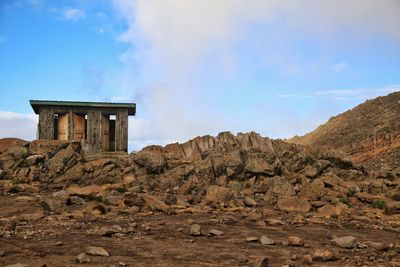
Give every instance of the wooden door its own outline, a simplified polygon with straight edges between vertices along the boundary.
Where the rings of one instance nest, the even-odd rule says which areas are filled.
[[[102,140],[102,151],[109,151],[109,115],[104,115],[103,113],[101,121]]]
[[[58,117],[58,140],[68,140],[68,121],[69,117],[68,114],[59,114]]]
[[[74,135],[74,140],[80,140],[85,138],[85,116],[83,115],[79,115],[75,114],[73,115]]]

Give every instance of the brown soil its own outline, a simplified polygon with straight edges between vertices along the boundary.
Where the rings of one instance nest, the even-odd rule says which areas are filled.
[[[316,249],[321,248],[335,252],[339,257],[338,261],[320,263],[316,262],[312,266],[378,266],[380,262],[384,266],[400,266],[399,256],[400,248],[393,249],[387,252],[380,252],[371,248],[357,249],[340,249],[330,241],[332,235],[342,236],[351,235],[357,237],[360,242],[375,241],[398,245],[400,229],[381,220],[372,221],[362,217],[349,220],[315,220],[308,218],[298,221],[298,215],[290,215],[270,209],[263,210],[265,218],[283,219],[284,226],[258,226],[248,218],[250,210],[243,212],[232,212],[214,211],[192,214],[169,215],[162,213],[142,213],[132,214],[121,212],[116,209],[106,216],[75,218],[58,215],[51,215],[35,222],[18,222],[14,236],[0,238],[2,256],[0,260],[1,266],[18,263],[24,263],[30,266],[82,266],[76,262],[76,256],[83,252],[87,246],[101,246],[109,252],[110,257],[90,256],[91,262],[83,266],[118,266],[119,261],[131,266],[251,266],[256,259],[266,255],[270,260],[270,266],[281,266],[288,262],[302,267],[304,255],[313,254]],[[42,209],[37,202],[16,201],[14,196],[1,196],[0,218],[8,218],[14,215],[33,213]],[[117,225],[123,228],[134,222],[138,225],[133,232],[119,237],[91,236],[86,231],[99,226],[112,226]],[[199,224],[206,230],[211,228],[223,231],[223,236],[204,236],[194,237],[189,234],[190,220]],[[257,242],[245,242],[246,237],[266,235],[279,243],[275,245],[263,245]],[[302,247],[294,247],[283,244],[291,234],[304,238],[306,245]],[[151,230],[146,230],[144,226],[150,226]],[[290,260],[293,256],[299,259]],[[63,245],[55,245],[60,241]]]

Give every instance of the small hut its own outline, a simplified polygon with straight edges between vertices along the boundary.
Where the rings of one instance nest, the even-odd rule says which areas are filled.
[[[63,101],[33,100],[29,101],[35,113],[39,115],[38,131],[37,133],[38,139],[55,140],[84,140],[84,143],[90,152],[121,151],[127,152],[128,146],[128,116],[134,116],[136,112],[136,103],[87,102]]]

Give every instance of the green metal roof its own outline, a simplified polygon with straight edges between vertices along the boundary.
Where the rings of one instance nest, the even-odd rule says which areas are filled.
[[[40,105],[41,106],[55,106],[72,107],[76,107],[99,108],[127,108],[128,110],[128,114],[131,115],[135,115],[136,111],[136,104],[134,103],[123,103],[101,102],[92,102],[70,101],[63,101],[41,100],[30,100],[30,104],[32,107],[35,113],[38,114]]]

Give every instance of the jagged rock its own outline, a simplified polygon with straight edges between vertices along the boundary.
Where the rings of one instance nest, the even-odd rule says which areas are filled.
[[[304,212],[309,212],[311,208],[311,204],[306,200],[300,198],[296,196],[292,196],[288,197],[282,197],[278,200],[277,207],[279,209],[284,211],[293,212],[301,212],[306,213]]]
[[[344,236],[342,237],[338,237],[333,239],[332,241],[337,245],[343,248],[354,248],[357,244],[357,239],[355,237],[351,236]]]

